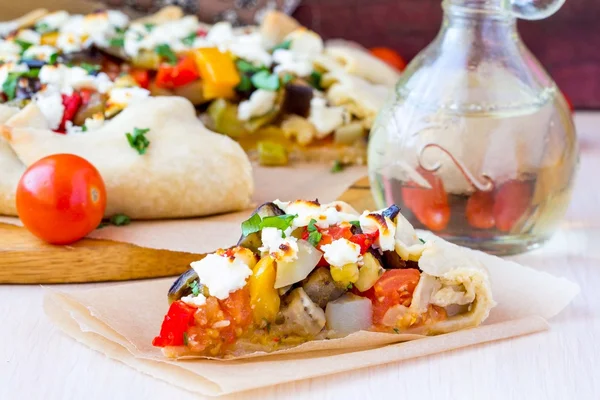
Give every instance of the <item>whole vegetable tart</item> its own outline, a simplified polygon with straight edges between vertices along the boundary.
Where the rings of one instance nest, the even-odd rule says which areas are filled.
[[[238,357],[257,352],[270,352],[295,347],[306,342],[348,337],[362,330],[391,334],[409,333],[423,335],[439,334],[476,326],[485,320],[494,304],[487,272],[483,265],[463,249],[436,238],[421,240],[395,204],[380,211],[358,213],[350,205],[339,201],[327,204],[302,200],[286,202],[276,200],[262,205],[242,225],[242,235],[236,246],[218,250],[191,264],[191,268],[175,281],[168,293],[170,306],[158,335],[153,342],[168,357],[197,356],[219,358]]]

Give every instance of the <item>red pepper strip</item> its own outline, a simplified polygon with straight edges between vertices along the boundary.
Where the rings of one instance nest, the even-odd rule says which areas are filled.
[[[139,86],[145,89],[149,88],[150,79],[148,70],[143,69],[133,68],[129,73]]]
[[[82,103],[82,98],[80,94],[74,91],[71,96],[63,95],[62,94],[63,104],[65,108],[61,122],[56,132],[59,133],[65,133],[66,125],[67,120],[72,122],[74,118]]]
[[[379,231],[374,231],[376,232],[370,233],[355,234],[348,240],[354,243],[359,245],[361,249],[360,253],[365,254],[377,239],[379,235]]]
[[[155,337],[152,343],[155,347],[176,346],[184,345],[184,334],[190,326],[194,326],[194,315],[196,308],[190,306],[180,300],[179,300],[172,303],[164,319],[159,336]]]
[[[194,58],[186,56],[181,58],[176,65],[165,64],[161,64],[158,71],[155,82],[158,87],[165,88],[173,88],[183,86],[189,83],[193,82],[200,77]]]

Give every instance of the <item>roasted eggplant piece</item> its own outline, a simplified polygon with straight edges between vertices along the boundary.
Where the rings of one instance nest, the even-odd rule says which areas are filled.
[[[302,283],[302,287],[311,300],[320,307],[324,309],[328,302],[335,300],[343,295],[346,291],[346,287],[334,281],[328,268],[316,268]]]
[[[420,269],[417,261],[404,260],[394,251],[384,251],[382,257],[383,262],[382,264],[385,269]]]
[[[393,204],[392,205],[387,208],[388,209],[383,210],[382,214],[384,217],[388,217],[389,219],[393,221],[399,213],[400,209],[397,205]]]
[[[195,270],[191,268],[180,275],[170,288],[168,292],[168,299],[170,304],[192,293],[190,285],[193,281],[197,281],[199,278]],[[199,284],[198,284],[201,288],[203,287]]]
[[[314,303],[302,288],[296,288],[287,295],[284,301],[285,303],[277,317],[276,321],[278,333],[285,335],[314,336],[318,334],[324,327],[326,323],[325,313],[318,305]]]
[[[260,234],[260,232],[255,232],[246,236],[242,235],[238,241],[237,246],[241,246],[252,250],[253,252],[257,253],[259,248],[262,244]],[[262,218],[270,216],[276,216],[285,214],[283,210],[282,210],[272,202],[267,202],[258,207],[251,216],[258,215]]]
[[[41,90],[42,85],[38,78],[22,77],[18,79],[15,95],[16,99],[24,100],[31,99],[35,93]]]
[[[90,96],[89,101],[78,110],[74,118],[75,125],[79,126],[83,126],[87,118],[93,118],[95,114],[104,114],[107,97],[106,95],[96,92],[92,92]]]
[[[310,110],[310,105],[313,95],[313,91],[312,87],[306,85],[302,85],[291,83],[285,85],[285,93],[282,108],[283,112],[287,114],[295,114],[305,118],[308,117]]]
[[[48,63],[44,62],[46,61],[35,59],[23,59],[21,62],[25,64],[31,69],[41,68]]]

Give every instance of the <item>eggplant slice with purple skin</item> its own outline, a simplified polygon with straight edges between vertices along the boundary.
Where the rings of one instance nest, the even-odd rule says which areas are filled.
[[[313,95],[313,88],[309,86],[291,83],[285,84],[285,90],[284,99],[282,105],[282,111],[286,114],[295,114],[304,118],[308,117],[310,110],[310,105]]]

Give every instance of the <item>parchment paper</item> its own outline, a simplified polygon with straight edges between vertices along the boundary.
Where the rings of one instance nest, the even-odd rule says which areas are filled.
[[[238,241],[240,234],[240,223],[249,217],[251,209],[239,212],[202,218],[171,220],[143,221],[133,221],[131,225],[118,227],[108,226],[90,233],[89,237],[130,243],[145,247],[197,253],[205,253],[212,252],[218,248],[230,246]],[[274,167],[269,168],[253,165],[255,185],[255,193],[253,199],[255,206],[278,198],[282,200],[313,199],[317,198],[323,203],[335,200],[352,184],[367,174],[366,167],[357,166],[344,168],[341,172],[331,173],[330,166],[321,164],[294,164],[293,167]],[[20,225],[20,221],[16,218],[0,216],[0,222]]]
[[[475,251],[477,256],[489,269],[494,297],[498,304],[484,325],[477,328],[431,337],[359,332],[343,339],[310,342],[292,351],[232,361],[195,359],[175,361],[164,358],[160,350],[151,346],[152,339],[158,332],[167,307],[166,292],[173,279],[165,279],[65,293],[48,290],[44,304],[48,317],[68,334],[88,346],[143,372],[191,391],[207,395],[221,395],[271,385],[428,355],[475,344],[542,331],[548,328],[546,320],[561,311],[579,291],[578,286],[568,280]]]

